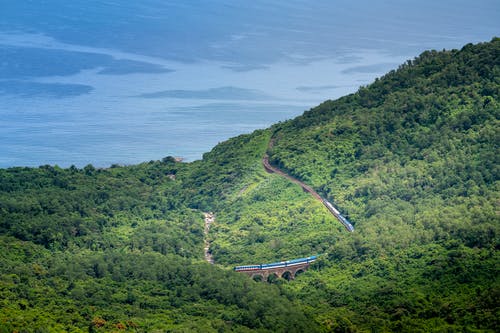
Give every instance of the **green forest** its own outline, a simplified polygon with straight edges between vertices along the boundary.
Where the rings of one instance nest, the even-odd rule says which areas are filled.
[[[17,167],[0,170],[0,332],[421,332],[500,332],[500,156],[500,38],[495,38],[490,42],[464,46],[461,50],[427,51],[350,95],[325,102],[294,119],[222,142],[196,162],[182,163],[170,157],[131,166],[67,168],[45,165],[35,168]],[[233,271],[233,266],[286,260],[319,254],[319,258],[308,270],[290,281],[280,278],[265,284]],[[261,163],[265,153],[273,165],[309,185],[330,201],[353,223],[355,231],[349,234],[319,201],[285,178],[265,171]],[[216,218],[208,235],[214,266],[204,260],[204,212],[213,212]]]

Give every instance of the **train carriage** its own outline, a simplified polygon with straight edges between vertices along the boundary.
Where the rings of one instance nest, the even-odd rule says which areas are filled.
[[[246,265],[233,267],[235,271],[247,271],[258,270],[273,269],[283,267],[296,266],[294,265],[307,264],[313,262],[317,259],[316,255],[308,257],[296,259],[285,261],[265,264],[253,265]]]

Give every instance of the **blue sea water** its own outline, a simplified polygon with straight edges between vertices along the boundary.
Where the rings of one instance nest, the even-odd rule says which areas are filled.
[[[333,99],[352,92],[426,49],[458,48],[469,42],[488,41],[499,32],[500,2],[490,0],[467,1],[461,0],[423,1],[395,0],[376,1],[319,0],[314,2],[302,0],[274,1],[253,0],[174,1],[158,0],[125,1],[107,0],[58,0],[36,1],[0,0],[0,167],[41,165],[46,164],[108,166],[113,163],[132,164],[172,155],[191,160],[198,159],[220,141],[296,116],[326,99]]]

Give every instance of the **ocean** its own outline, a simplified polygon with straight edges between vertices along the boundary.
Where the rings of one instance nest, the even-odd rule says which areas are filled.
[[[189,161],[198,159],[218,143],[236,135],[247,133],[296,116],[327,99],[334,99],[353,92],[427,49],[458,48],[467,43],[491,40],[499,30],[500,4],[496,1],[347,1],[220,1],[180,1],[146,0],[139,1],[83,0],[65,1],[61,0],[33,1],[1,0],[0,5],[0,167],[54,165],[63,167],[92,165],[103,168],[112,164],[133,164],[175,155]]]

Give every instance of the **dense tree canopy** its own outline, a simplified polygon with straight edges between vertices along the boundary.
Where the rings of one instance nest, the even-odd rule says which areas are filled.
[[[500,38],[489,42],[441,52],[427,51],[355,93],[317,106],[295,119],[221,143],[199,161],[181,164],[170,157],[133,166],[114,165],[107,169],[47,166],[0,170],[0,332],[51,332],[156,331],[197,332],[252,331],[295,332],[433,331],[496,332],[500,325],[499,234]],[[290,281],[279,279],[272,284],[258,283],[231,270],[231,266],[295,258],[320,253],[320,259],[305,273]],[[310,185],[340,208],[356,227],[354,233],[347,233],[320,203],[285,178],[263,171],[262,158],[267,151],[273,164]],[[217,218],[208,235],[216,266],[203,262],[203,212],[214,211]]]

